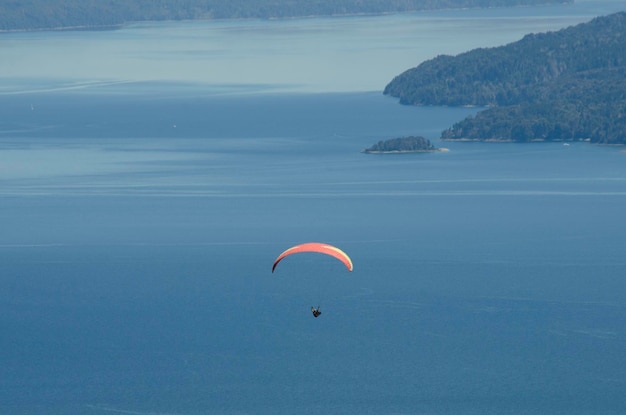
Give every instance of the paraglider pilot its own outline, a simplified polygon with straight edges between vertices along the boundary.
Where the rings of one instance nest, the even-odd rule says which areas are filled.
[[[320,307],[318,306],[317,308],[311,307],[311,311],[314,317],[316,318],[320,316],[321,314]]]

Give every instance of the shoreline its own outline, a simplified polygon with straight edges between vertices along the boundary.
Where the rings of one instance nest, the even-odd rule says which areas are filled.
[[[496,5],[488,6],[428,7],[412,9],[407,9],[343,12],[345,13],[298,14],[282,16],[265,16],[261,15],[249,17],[210,17],[204,16],[177,18],[170,16],[159,18],[145,18],[125,20],[104,24],[97,24],[81,23],[57,26],[29,26],[0,29],[0,34],[27,32],[58,31],[85,31],[118,30],[128,25],[138,23],[165,22],[194,21],[222,21],[251,20],[272,21],[306,19],[324,18],[369,17],[447,11],[481,9],[485,10],[492,9],[538,7],[552,5],[565,5],[572,4],[575,0],[547,0],[536,4]]]

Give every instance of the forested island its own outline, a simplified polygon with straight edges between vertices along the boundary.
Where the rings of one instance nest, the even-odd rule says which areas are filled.
[[[0,2],[0,31],[113,28],[129,22],[146,21],[204,19],[244,19],[249,18],[264,19],[317,16],[394,13],[424,10],[523,6],[549,4],[571,3],[575,0],[105,0],[21,0]]]
[[[555,32],[527,35],[521,40],[501,47],[476,49],[456,56],[439,56],[401,74],[385,87],[384,94],[399,98],[401,103],[409,105],[468,106],[483,106],[488,108],[456,124],[441,134],[443,140],[513,141],[517,142],[582,140],[602,144],[626,144],[626,12],[620,12]]]
[[[361,151],[364,153],[375,154],[400,153],[432,152],[439,151],[445,151],[445,149],[436,148],[429,140],[421,136],[411,136],[407,137],[395,138],[381,141]]]

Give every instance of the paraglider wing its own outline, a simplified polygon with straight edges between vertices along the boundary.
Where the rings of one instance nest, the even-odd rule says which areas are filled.
[[[351,260],[347,254],[337,247],[323,243],[310,242],[294,246],[281,253],[275,261],[272,268],[272,273],[280,261],[286,257],[293,254],[305,252],[316,252],[332,256],[338,259],[346,266],[349,271],[353,271],[353,265]]]

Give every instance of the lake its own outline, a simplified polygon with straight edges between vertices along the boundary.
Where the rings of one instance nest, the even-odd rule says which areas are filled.
[[[404,107],[380,92],[394,75],[438,54],[509,43],[530,32],[553,30],[626,8],[625,1],[577,1],[575,5],[508,9],[445,11],[384,16],[255,21],[140,23],[115,31],[0,34],[0,412],[8,414],[548,414],[622,414],[626,412],[626,270],[624,208],[626,204],[626,155],[622,148],[576,143],[509,144],[440,142],[440,132],[479,108]],[[370,155],[359,152],[381,139],[418,134],[451,151],[427,154]],[[310,240],[335,244],[352,256],[353,273],[333,258],[307,253],[285,259],[272,274],[272,262],[286,248]],[[314,320],[309,307],[320,305],[323,314]]]

